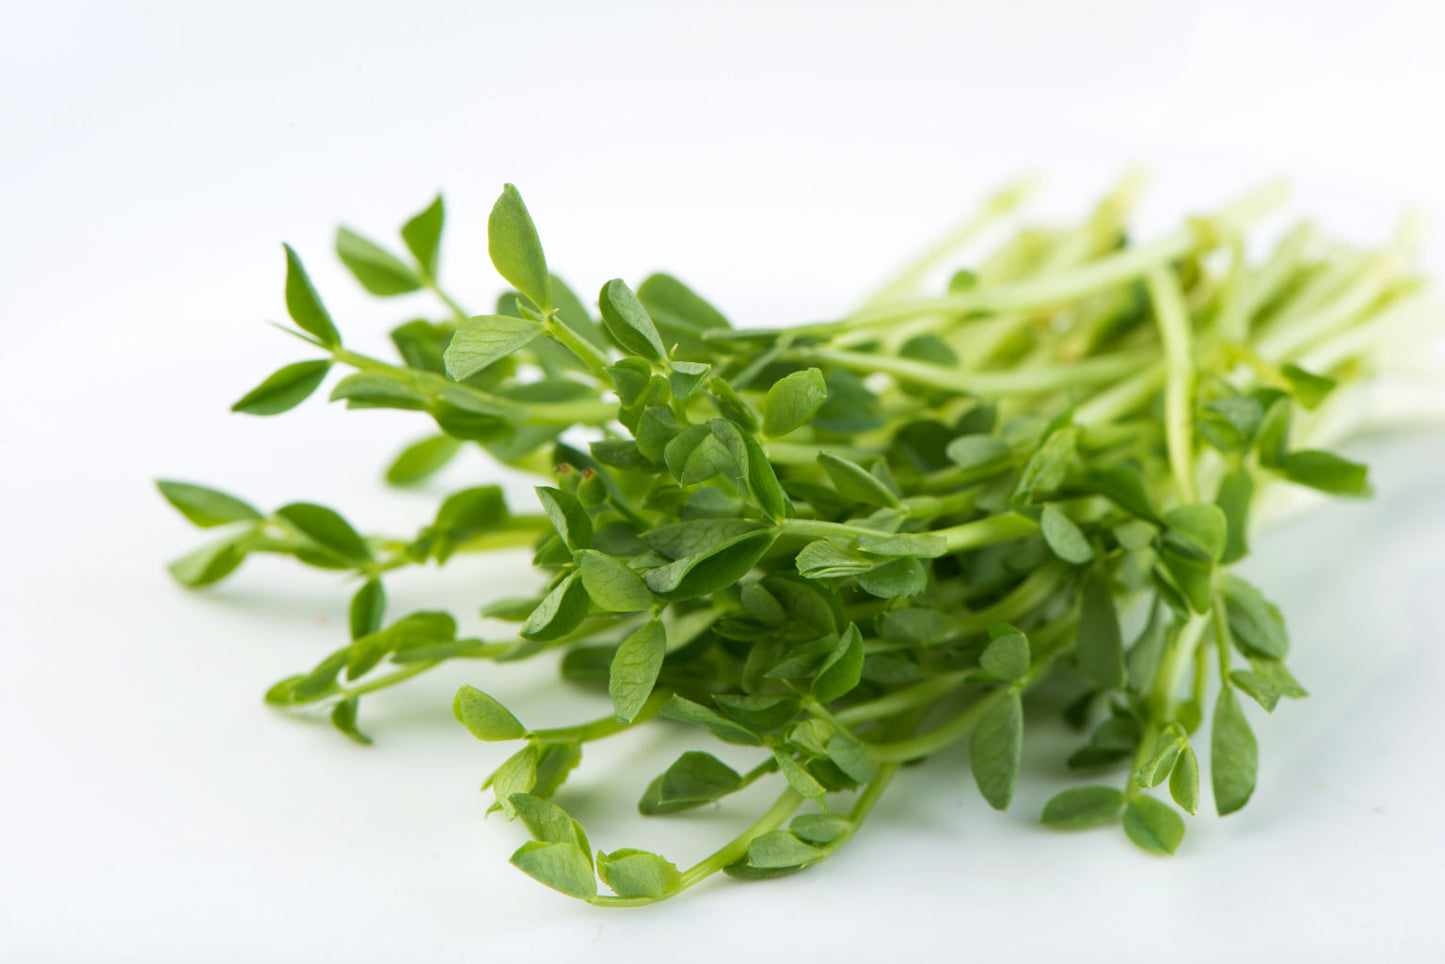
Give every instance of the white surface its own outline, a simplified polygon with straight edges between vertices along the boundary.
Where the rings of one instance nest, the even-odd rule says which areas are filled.
[[[1160,173],[1146,225],[1283,169],[1297,174],[1301,206],[1353,239],[1377,240],[1406,201],[1445,211],[1439,107],[1441,14],[1433,4],[894,3],[887,5],[725,4],[173,4],[11,5],[0,42],[0,325],[0,600],[6,656],[0,690],[0,960],[472,960],[683,955],[695,961],[779,957],[1034,960],[1058,950],[1077,960],[1440,960],[1441,752],[1437,599],[1445,574],[1444,441],[1417,434],[1359,447],[1376,463],[1378,501],[1330,508],[1265,540],[1250,567],[1287,611],[1310,700],[1255,717],[1264,755],[1259,792],[1241,815],[1196,818],[1174,860],[1148,859],[1112,831],[1059,836],[1035,826],[1066,745],[1058,732],[1034,739],[1014,810],[988,813],[955,754],[904,775],[860,836],[829,864],[796,878],[754,885],[717,882],[650,911],[601,912],[553,895],[505,865],[521,831],[483,814],[476,783],[507,751],[473,742],[446,713],[455,684],[480,679],[505,698],[543,691],[548,669],[456,668],[365,706],[371,750],[264,709],[259,692],[335,645],[345,594],[327,575],[253,563],[217,592],[190,596],[169,585],[161,564],[197,541],[149,487],[156,474],[210,482],[268,506],[302,496],[332,503],[371,528],[402,530],[426,518],[437,493],[486,471],[478,457],[418,495],[382,492],[376,473],[396,444],[424,431],[415,418],[309,405],[277,420],[227,416],[229,402],[298,347],[259,322],[282,314],[280,239],[296,244],[349,338],[375,346],[407,306],[367,301],[328,254],[337,219],[381,237],[443,187],[453,213],[443,270],[467,304],[483,305],[499,287],[484,258],[485,210],[504,179],[523,188],[554,265],[581,290],[666,266],[748,324],[822,317],[839,311],[1003,176],[1025,165],[1049,174],[1058,212],[1076,210],[1132,160]],[[567,803],[583,814],[598,846],[658,846],[682,861],[700,852],[692,827],[725,837],[729,818],[615,823],[654,766],[648,742],[592,749]],[[524,578],[521,565],[462,563],[442,579],[396,579],[395,606],[472,606]],[[612,763],[631,783],[603,785]],[[554,700],[539,715],[577,713]]]

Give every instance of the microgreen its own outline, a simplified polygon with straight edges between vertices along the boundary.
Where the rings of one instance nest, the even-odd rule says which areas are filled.
[[[370,699],[449,660],[511,661],[557,653],[563,680],[610,696],[611,712],[573,725],[539,730],[482,688],[461,687],[453,715],[478,740],[520,744],[484,782],[494,805],[529,834],[511,862],[546,886],[604,907],[666,900],[720,871],[743,880],[776,877],[818,865],[851,839],[902,766],[966,742],[972,779],[990,807],[1013,806],[1030,734],[1054,725],[1030,693],[1042,683],[1069,697],[1065,721],[1087,735],[1067,758],[1031,762],[1040,772],[1089,774],[1089,785],[1063,787],[1042,805],[1042,823],[1065,831],[1111,823],[1146,852],[1174,853],[1200,803],[1200,756],[1220,815],[1243,808],[1259,786],[1259,747],[1248,716],[1306,694],[1289,671],[1285,618],[1264,592],[1231,570],[1248,553],[1263,490],[1293,484],[1344,497],[1369,493],[1366,468],[1317,446],[1324,415],[1356,398],[1384,318],[1427,309],[1402,247],[1379,258],[1367,290],[1310,285],[1339,255],[1296,232],[1256,263],[1239,239],[1276,198],[1261,191],[1145,245],[1120,241],[1130,191],[1120,190],[1079,228],[1024,232],[955,275],[941,296],[907,297],[937,252],[850,317],[788,329],[735,328],[715,306],[671,275],[591,281],[592,306],[552,272],[522,195],[508,184],[487,219],[488,256],[508,288],[485,313],[465,311],[441,284],[444,203],[439,196],[382,245],[342,228],[335,253],[369,294],[435,298],[435,308],[392,329],[392,362],[347,348],[295,251],[286,246],[285,306],[301,337],[321,354],[281,367],[233,405],[241,414],[274,416],[305,402],[338,369],[330,400],[415,413],[430,423],[384,470],[392,485],[423,486],[453,460],[476,453],[538,477],[534,497],[512,505],[494,484],[449,492],[424,527],[402,537],[366,533],[329,505],[295,501],[267,513],[236,496],[187,482],[159,481],[160,494],[212,540],[169,566],[185,587],[212,585],[261,554],[352,577],[346,635],[335,650],[270,688],[265,701],[290,712],[321,712],[348,739],[370,743],[358,720]],[[739,769],[700,749],[657,763],[652,781],[623,795],[648,819],[721,805],[752,783],[771,783],[778,795],[743,831],[689,869],[634,847],[596,850],[566,808],[584,744],[647,725],[725,742]],[[395,569],[444,565],[456,555],[528,548],[539,579],[526,599],[481,599],[483,615],[515,627],[491,640],[470,636],[448,612],[388,613],[387,580]],[[970,232],[1015,206],[1013,193],[987,203]]]

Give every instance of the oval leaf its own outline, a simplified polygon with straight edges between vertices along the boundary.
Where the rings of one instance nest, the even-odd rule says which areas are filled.
[[[369,293],[383,297],[398,295],[418,290],[422,287],[422,281],[411,268],[388,252],[345,227],[338,229],[336,240],[336,254]]]
[[[823,404],[827,397],[827,388],[821,370],[813,367],[803,371],[793,372],[774,383],[767,391],[763,404],[763,432],[772,438],[785,435],[804,425]]]
[[[663,663],[666,651],[666,635],[662,623],[656,618],[643,626],[622,642],[612,660],[609,675],[609,691],[618,723],[630,724],[651,695]]]
[[[543,325],[533,320],[503,315],[472,316],[460,325],[446,349],[444,354],[446,371],[453,380],[462,381],[529,344],[542,334]]]
[[[281,368],[268,377],[259,385],[233,404],[231,411],[255,415],[272,415],[282,413],[295,407],[312,394],[325,378],[331,366],[331,362],[326,360],[315,360],[295,363]]]
[[[1022,748],[1023,714],[1020,696],[1016,691],[1011,691],[1004,698],[989,709],[977,723],[970,737],[970,765],[981,795],[995,809],[1004,811],[1011,802],[1021,762]]]
[[[1049,826],[1062,829],[1082,829],[1100,825],[1112,821],[1124,805],[1124,794],[1116,788],[1104,786],[1088,786],[1063,791],[1049,800],[1042,815],[1042,822]]]
[[[511,184],[506,184],[490,213],[488,224],[488,251],[491,262],[500,275],[544,312],[552,309],[550,278],[541,244],[534,223],[517,189]]]
[[[237,522],[261,519],[261,514],[250,505],[239,499],[216,490],[193,484],[169,480],[157,480],[156,485],[163,496],[195,526],[206,528]]]
[[[527,731],[512,713],[490,695],[471,686],[463,685],[458,691],[454,699],[453,709],[455,718],[460,722],[478,739],[491,742],[518,739],[526,735]]]
[[[338,348],[341,341],[333,322],[315,290],[296,253],[289,245],[283,245],[287,261],[287,274],[285,286],[285,299],[289,315],[300,328],[316,337],[326,348]]]

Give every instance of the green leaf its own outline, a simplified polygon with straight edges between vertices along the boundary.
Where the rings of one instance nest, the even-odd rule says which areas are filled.
[[[410,267],[374,243],[343,227],[337,231],[336,252],[339,258],[369,293],[384,297],[412,292],[422,288],[422,281]]]
[[[1125,666],[1121,630],[1112,594],[1104,577],[1095,570],[1086,577],[1081,594],[1081,607],[1076,639],[1076,651],[1080,667],[1103,689],[1115,689],[1125,682]]]
[[[1112,765],[1133,755],[1140,739],[1140,728],[1132,718],[1115,716],[1108,719],[1099,725],[1091,735],[1088,744],[1072,755],[1067,762],[1071,769],[1084,769]]]
[[[537,783],[540,760],[543,752],[540,744],[529,742],[497,768],[483,785],[484,789],[490,786],[496,800],[492,810],[501,809],[510,820],[518,816],[512,803],[513,796],[532,792]]]
[[[550,278],[543,251],[534,223],[517,189],[507,183],[492,209],[488,221],[488,249],[490,260],[498,273],[544,312],[552,310]]]
[[[1124,804],[1124,794],[1116,788],[1104,786],[1086,786],[1063,791],[1051,798],[1045,806],[1041,821],[1046,825],[1061,829],[1082,829],[1101,825],[1115,819]]]
[[[1028,671],[1031,659],[1029,643],[1025,635],[1007,624],[998,624],[990,629],[991,640],[980,656],[980,664],[985,671],[1004,682],[1012,682],[1023,678]],[[996,635],[994,630],[1001,630]]]
[[[684,361],[674,361],[669,365],[668,383],[674,397],[680,401],[686,400],[708,376],[712,367],[704,363]]]
[[[668,814],[697,807],[712,802],[742,787],[742,779],[737,772],[708,753],[697,751],[686,752],[664,772],[651,782],[638,804],[639,812],[647,816]]]
[[[1268,468],[1278,468],[1287,453],[1291,427],[1292,409],[1289,397],[1284,393],[1277,390],[1266,390],[1269,394],[1260,395],[1265,408],[1265,413],[1256,436],[1255,445],[1261,466]]]
[[[680,696],[674,695],[662,709],[661,714],[665,718],[704,726],[716,736],[726,742],[747,745],[759,745],[763,742],[757,734],[711,709]]]
[[[1170,793],[1175,802],[1190,815],[1194,815],[1198,810],[1199,796],[1199,773],[1197,759],[1191,746],[1186,742],[1182,748],[1171,773],[1169,781]]]
[[[341,649],[327,656],[308,673],[294,680],[289,687],[291,700],[297,703],[309,702],[330,694],[336,686],[336,677],[345,666],[349,657],[349,649]]]
[[[858,575],[858,585],[871,595],[886,599],[904,598],[921,594],[927,587],[927,571],[919,559],[911,557],[898,557]]]
[[[880,631],[884,638],[928,646],[940,642],[946,638],[952,627],[952,620],[944,613],[930,609],[900,609],[885,613],[880,620]]]
[[[724,868],[725,874],[742,879],[768,879],[795,873],[823,859],[828,852],[811,846],[790,832],[781,830],[774,830],[757,837],[749,843],[747,856]]]
[[[262,518],[262,514],[242,500],[213,489],[193,484],[169,480],[157,480],[156,485],[163,497],[197,527],[208,528],[236,522],[258,520]]]
[[[827,791],[820,782],[790,755],[779,748],[774,747],[772,752],[781,772],[791,787],[802,796],[822,804]]]
[[[896,508],[900,503],[896,493],[862,466],[827,451],[819,452],[817,459],[832,480],[839,493],[848,499],[879,507]]]
[[[1162,516],[1168,535],[1183,541],[1209,559],[1216,562],[1222,558],[1227,540],[1227,527],[1225,515],[1217,505],[1199,502],[1182,505],[1167,510]]]
[[[1182,750],[1188,744],[1187,737],[1182,728],[1175,724],[1170,724],[1158,735],[1151,757],[1134,770],[1133,779],[1139,786],[1149,788],[1155,787],[1164,782],[1172,770]]]
[[[1346,496],[1360,496],[1369,494],[1367,466],[1350,461],[1328,452],[1316,450],[1298,450],[1286,454],[1279,463],[1279,468],[1288,480],[1330,494]]]
[[[1060,559],[1074,565],[1083,565],[1092,561],[1095,553],[1088,540],[1075,523],[1052,503],[1047,503],[1043,508],[1040,523],[1041,532],[1051,551]]]
[[[520,635],[535,642],[547,642],[563,637],[577,628],[587,616],[589,599],[578,573],[573,570],[546,595],[523,624]]]
[[[1304,408],[1311,410],[1317,407],[1338,384],[1334,379],[1311,373],[1294,364],[1285,364],[1280,371],[1290,383],[1294,396]]]
[[[666,636],[661,620],[653,619],[626,638],[618,648],[610,667],[609,690],[617,721],[626,724],[631,723],[651,695],[661,669],[666,651]]]
[[[408,249],[417,260],[426,276],[433,279],[437,278],[440,242],[445,220],[445,209],[442,196],[438,194],[432,203],[425,209],[406,222],[400,233]]]
[[[320,549],[349,564],[364,565],[372,560],[372,555],[364,540],[341,515],[327,507],[309,503],[291,503],[277,510],[274,517]]]
[[[801,703],[799,698],[790,694],[775,693],[752,695],[740,695],[721,693],[713,695],[713,702],[727,715],[749,729],[756,731],[774,730],[793,720],[798,714]]]
[[[681,883],[682,877],[676,866],[658,855],[640,850],[628,848],[605,854],[598,853],[597,869],[604,883],[620,897],[629,898],[662,899],[677,890]]]
[[[198,588],[216,583],[238,568],[247,556],[243,541],[250,538],[249,532],[238,536],[230,536],[200,548],[168,564],[168,571],[177,582],[189,588]]]
[[[1241,453],[1248,450],[1259,428],[1264,415],[1264,409],[1259,400],[1250,396],[1235,396],[1210,401],[1200,406],[1196,422],[1200,435],[1214,447],[1225,453]]]
[[[714,375],[708,378],[707,385],[708,391],[720,416],[739,425],[745,433],[756,433],[761,425],[759,417],[751,405],[732,388],[727,381]]]
[[[753,499],[768,518],[775,521],[793,517],[795,513],[794,506],[785,493],[769,460],[760,443],[750,434],[744,433],[741,427],[737,427],[745,448],[747,469],[747,487]]]
[[[665,274],[653,274],[644,280],[637,290],[637,297],[646,307],[667,344],[675,344],[690,357],[707,359],[713,350],[700,337],[704,331],[731,328],[726,318],[709,303],[677,279]]]
[[[542,334],[543,325],[533,320],[502,315],[485,315],[468,318],[460,325],[445,351],[446,374],[454,380],[461,381],[471,376],[528,345]]]
[[[960,436],[949,442],[946,448],[946,454],[951,461],[960,467],[981,474],[1006,467],[1012,459],[1012,450],[1007,443],[992,435],[984,434],[969,434]]]
[[[840,638],[837,645],[820,666],[811,685],[812,695],[821,702],[826,704],[840,698],[853,690],[859,684],[864,660],[864,649],[861,634],[855,625],[850,625]]]
[[[600,608],[612,612],[632,612],[650,608],[654,600],[641,576],[614,557],[590,550],[578,550],[574,555],[574,560],[578,565],[584,586],[593,603]]]
[[[232,405],[231,411],[263,416],[279,414],[294,408],[311,395],[325,378],[331,366],[331,362],[327,360],[315,360],[290,364],[276,371]]]
[[[827,387],[820,369],[813,368],[802,371],[794,372],[773,383],[769,388],[763,401],[763,433],[771,437],[777,437],[785,435],[804,425],[823,404],[827,396]]]
[[[530,841],[517,850],[509,860],[512,864],[532,878],[562,893],[582,899],[589,899],[596,896],[596,880],[590,854],[573,843],[545,843],[538,841]]]
[[[1278,660],[1287,655],[1289,644],[1288,634],[1280,610],[1263,596],[1254,586],[1238,576],[1229,573],[1222,581],[1223,594],[1230,635],[1237,648],[1244,654]]]
[[[1248,541],[1250,508],[1254,493],[1253,475],[1247,467],[1240,465],[1229,472],[1220,481],[1215,503],[1223,513],[1226,521],[1226,533],[1225,546],[1219,561],[1227,565],[1236,562],[1248,553]]]
[[[627,285],[618,278],[605,283],[599,294],[599,304],[604,324],[611,335],[626,352],[659,363],[668,355],[656,327],[646,309]]]
[[[473,736],[480,740],[492,742],[519,739],[526,735],[527,731],[512,713],[490,695],[469,685],[462,685],[454,698],[453,710],[455,718],[464,725]]]
[[[1155,600],[1148,622],[1128,652],[1126,659],[1127,686],[1133,693],[1146,694],[1152,686],[1164,653],[1170,628],[1170,622],[1167,609]]]
[[[407,367],[436,374],[444,374],[444,351],[454,333],[454,325],[434,323],[424,319],[415,319],[391,329],[390,339]]]
[[[1129,803],[1125,810],[1123,824],[1126,833],[1130,840],[1146,851],[1168,855],[1175,851],[1184,836],[1184,826],[1182,818],[1166,804],[1147,796],[1140,796]]]
[[[1026,462],[1012,496],[1013,500],[1017,505],[1033,501],[1036,496],[1050,494],[1056,491],[1063,483],[1071,464],[1076,460],[1076,444],[1078,429],[1069,425],[1052,431]]]
[[[355,638],[349,652],[347,667],[347,680],[355,679],[367,673],[389,654],[396,653],[392,661],[400,663],[411,662],[428,652],[435,652],[438,647],[449,645],[455,646],[456,622],[448,613],[434,611],[410,613],[384,630],[370,632]]]
[[[329,315],[316,292],[295,251],[288,245],[283,245],[287,261],[287,274],[285,286],[285,299],[290,317],[303,330],[316,337],[325,347],[334,349],[340,346],[341,339]]]
[[[1258,745],[1255,737],[1230,686],[1224,684],[1221,688],[1215,707],[1211,740],[1211,776],[1217,811],[1222,816],[1240,810],[1247,802],[1254,791],[1258,761]]]
[[[1229,682],[1251,698],[1268,712],[1273,712],[1284,693],[1283,688],[1274,680],[1251,671],[1237,670],[1230,673]]]
[[[347,408],[380,408],[417,411],[426,410],[429,401],[426,395],[415,388],[408,380],[385,374],[359,372],[342,379],[335,387],[330,396],[331,401],[347,401]]]
[[[501,488],[495,486],[479,486],[458,491],[448,496],[439,507],[434,523],[425,531],[423,539],[431,555],[441,562],[445,562],[460,544],[472,538],[497,529],[505,523],[508,514]]]
[[[385,612],[386,602],[386,594],[381,580],[375,577],[367,580],[353,596],[349,608],[349,625],[351,638],[355,640],[376,632],[380,629]]]
[[[1020,696],[1017,691],[1010,691],[1002,700],[991,707],[979,720],[970,737],[970,765],[980,793],[993,809],[1004,810],[1011,802],[1021,762],[1022,750],[1023,714]]]
[[[587,511],[575,497],[556,488],[543,486],[535,489],[545,511],[555,530],[569,548],[575,550],[591,547],[595,534],[591,518]]]
[[[677,560],[723,547],[737,537],[766,531],[765,527],[754,521],[740,518],[704,518],[662,525],[640,535],[641,541],[650,548],[668,559]]]
[[[798,838],[808,843],[818,846],[825,846],[841,839],[853,829],[853,822],[843,815],[834,813],[809,813],[796,816],[790,821],[789,830]]]
[[[644,580],[653,592],[669,600],[687,599],[709,594],[734,584],[751,570],[772,545],[776,535],[771,529],[741,534],[696,554],[685,556],[668,564],[645,573]]]
[[[858,536],[858,545],[861,550],[874,555],[899,557],[906,556],[921,558],[937,558],[947,554],[947,541],[941,536],[928,532],[915,533],[865,534]]]
[[[330,721],[335,728],[353,740],[363,745],[369,745],[373,742],[371,738],[357,729],[357,718],[359,706],[359,699],[353,696],[342,700],[333,707],[330,714]]]
[[[1145,521],[1158,522],[1158,518],[1137,468],[1125,465],[1104,468],[1090,468],[1085,475],[1085,484],[1088,489],[1111,500],[1121,509]]]
[[[1215,564],[1189,541],[1167,531],[1159,540],[1159,558],[1163,564],[1162,572],[1167,574],[1169,587],[1176,590],[1180,597],[1173,602],[1182,602],[1187,610],[1201,614],[1208,611],[1212,603],[1214,587]]]

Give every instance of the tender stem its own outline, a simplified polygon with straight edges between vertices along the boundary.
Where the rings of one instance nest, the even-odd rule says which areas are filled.
[[[619,722],[615,716],[607,716],[585,723],[570,726],[530,731],[527,735],[528,739],[546,742],[587,742],[611,736],[627,730],[656,716],[671,698],[671,691],[657,689],[629,723]]]
[[[1193,464],[1192,412],[1195,372],[1192,348],[1192,333],[1180,286],[1173,272],[1164,267],[1149,272],[1148,285],[1164,350],[1167,378],[1165,386],[1165,417],[1166,439],[1171,469],[1181,500],[1192,503],[1196,498]]]
[[[1031,367],[1010,371],[970,372],[911,359],[864,352],[855,352],[821,348],[799,348],[783,353],[786,360],[809,364],[833,365],[861,372],[877,372],[947,391],[990,397],[1010,397],[1042,394],[1112,382],[1137,372],[1155,357],[1152,351],[1142,350],[1084,359],[1068,365]]]
[[[907,297],[915,291],[922,278],[983,231],[1019,206],[1035,188],[1035,180],[1028,178],[1009,184],[988,198],[981,207],[899,272],[864,303],[864,309]]]
[[[611,376],[607,370],[612,362],[603,351],[565,324],[554,312],[550,314],[544,322],[543,330],[545,335],[568,349],[588,366],[595,376],[607,386],[612,386]],[[612,410],[615,416],[615,405]]]
[[[1000,686],[986,693],[964,710],[946,722],[926,733],[901,741],[865,744],[875,759],[882,763],[903,763],[928,756],[967,736],[986,712],[1011,692],[1014,687]]]
[[[987,314],[1048,308],[1081,299],[1139,278],[1180,257],[1210,245],[1220,235],[1231,234],[1282,201],[1286,192],[1283,184],[1269,184],[1225,208],[1206,223],[1212,230],[1184,229],[1152,243],[1130,248],[1073,270],[1013,284],[1004,284],[935,299],[923,299],[867,309],[838,324],[844,328],[882,325],[923,314],[946,313],[972,313]]]
[[[779,827],[791,816],[804,798],[790,787],[782,793],[768,810],[755,822],[731,841],[683,873],[680,882],[672,891],[659,898],[625,898],[608,895],[599,895],[589,899],[589,903],[605,907],[628,907],[649,905],[675,896],[743,857],[754,839]]]

